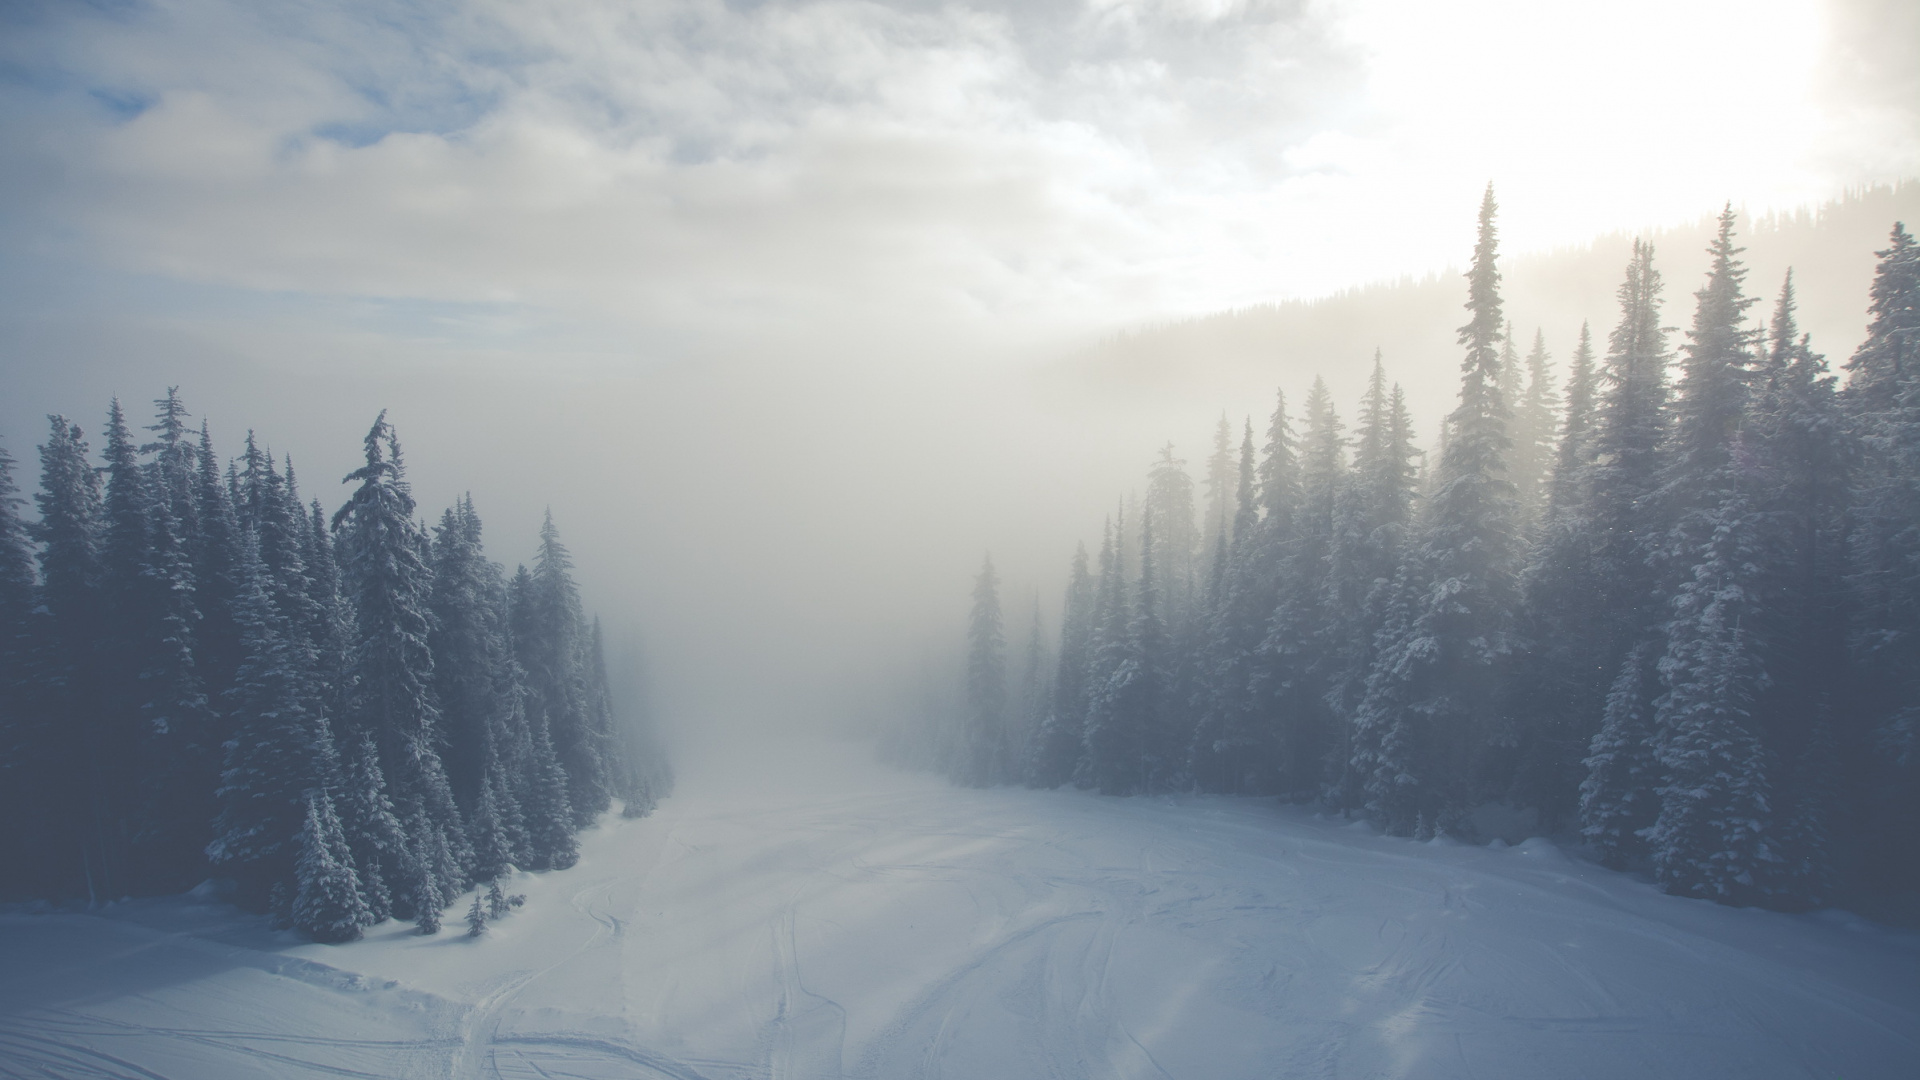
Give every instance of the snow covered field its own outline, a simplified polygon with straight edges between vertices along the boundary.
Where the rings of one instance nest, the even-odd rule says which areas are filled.
[[[1795,917],[1680,900],[1566,857],[1539,840],[1507,850],[1410,842],[1259,801],[1204,798],[1111,800],[1074,792],[972,791],[870,763],[865,745],[763,742],[684,762],[679,788],[654,817],[588,832],[579,868],[520,880],[530,904],[476,941],[464,936],[458,904],[435,939],[390,924],[346,948],[302,944],[192,897],[122,904],[99,914],[0,916],[0,1075],[11,1077],[247,1077],[730,1078],[1315,1077],[1511,1078],[1906,1077],[1920,1069],[1920,940],[1836,914]]]

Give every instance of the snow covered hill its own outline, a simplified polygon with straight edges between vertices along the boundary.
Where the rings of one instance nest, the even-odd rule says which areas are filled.
[[[0,916],[0,1076],[175,1078],[306,1076],[549,1078],[1093,1077],[1738,1078],[1912,1076],[1920,1057],[1920,939],[1841,915],[1790,916],[1669,898],[1648,886],[1568,858],[1541,840],[1506,849],[1414,843],[1261,801],[1201,798],[1115,800],[1074,792],[972,791],[870,763],[863,745],[764,742],[685,762],[680,788],[651,819],[611,822],[585,836],[580,867],[519,881],[530,903],[476,941],[455,930],[464,900],[434,939],[388,923],[346,948],[303,944],[195,897],[119,904],[98,914]]]

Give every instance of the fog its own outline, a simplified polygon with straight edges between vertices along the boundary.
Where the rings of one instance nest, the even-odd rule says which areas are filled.
[[[1265,368],[1250,360],[1217,378],[1204,336],[1154,351],[1195,383],[1101,362],[1117,336],[1262,303],[1309,300],[1404,276],[1457,284],[1481,187],[1496,182],[1508,252],[1520,259],[1644,230],[1687,227],[1729,199],[1755,214],[1809,207],[1867,185],[1920,175],[1912,7],[1901,4],[1624,4],[1550,16],[1530,5],[1483,2],[1440,21],[1412,3],[863,4],[439,5],[392,16],[349,2],[278,17],[211,0],[97,9],[52,4],[10,7],[0,38],[11,76],[0,90],[0,432],[28,483],[46,412],[73,416],[93,437],[114,394],[137,416],[174,384],[229,455],[251,429],[294,460],[305,494],[336,506],[374,414],[390,410],[424,514],[472,491],[496,560],[524,561],[550,507],[621,664],[639,658],[668,731],[865,731],[911,696],[902,687],[953,662],[971,573],[992,552],[1018,638],[1035,597],[1051,619],[1066,562],[1169,439],[1197,467],[1214,416],[1263,412],[1275,384],[1296,395],[1324,367],[1346,412],[1376,336],[1358,312],[1323,355]],[[1580,279],[1531,305],[1564,358],[1578,309],[1605,335],[1612,283]],[[1444,341],[1386,357],[1428,422],[1441,413],[1456,361]],[[1698,244],[1667,271],[1670,322],[1683,322]],[[1863,307],[1870,246],[1840,276]],[[1814,343],[1844,357],[1841,325]],[[1633,43],[1625,80],[1609,47]],[[1750,288],[1772,295],[1771,263]]]

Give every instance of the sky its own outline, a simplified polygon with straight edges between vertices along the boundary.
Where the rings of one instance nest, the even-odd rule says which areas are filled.
[[[513,562],[550,506],[608,612],[645,637],[665,695],[687,712],[783,708],[808,678],[824,703],[921,612],[949,613],[982,550],[1001,550],[1014,580],[1050,590],[1088,516],[1145,457],[1112,427],[1022,396],[1020,366],[1117,329],[1439,270],[1465,260],[1480,191],[1497,184],[1505,251],[1541,251],[1609,232],[1693,220],[1728,200],[1755,212],[1804,206],[1863,185],[1920,176],[1920,7],[1904,0],[1521,2],[1110,0],[957,3],[489,2],[251,4],[229,0],[0,4],[0,439],[27,461],[49,410],[95,417],[112,393],[140,403],[175,383],[231,443],[250,425],[280,440],[328,501],[374,411],[392,406],[428,512],[471,487]],[[726,704],[703,688],[743,655],[760,659]]]

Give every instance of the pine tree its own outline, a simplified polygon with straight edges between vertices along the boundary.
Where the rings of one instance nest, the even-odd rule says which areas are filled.
[[[157,498],[151,505],[140,606],[145,617],[136,700],[142,748],[135,832],[137,878],[144,890],[175,891],[203,878],[205,867],[199,856],[208,841],[207,828],[221,755],[210,705],[198,667],[196,630],[200,620],[188,541],[170,498]]]
[[[447,750],[445,762],[454,797],[475,831],[498,828],[498,821],[484,825],[473,816],[499,738],[504,732],[498,682],[502,668],[510,662],[504,606],[504,582],[500,569],[485,558],[481,544],[481,523],[469,496],[444,513],[434,539],[432,608],[435,622],[430,638],[434,660],[434,688],[441,707]]]
[[[101,763],[100,696],[92,677],[96,643],[104,635],[106,616],[101,595],[101,497],[99,477],[88,460],[88,447],[78,426],[57,415],[50,417],[49,439],[40,447],[41,489],[34,497],[40,515],[31,532],[40,545],[40,604],[35,616],[36,651],[32,677],[40,688],[38,713],[29,743],[36,773],[33,804],[45,808],[43,847],[49,880],[47,892],[57,896],[85,895],[91,900],[116,896],[105,849],[106,775]]]
[[[1555,455],[1555,424],[1560,397],[1554,385],[1543,333],[1537,329],[1533,343],[1525,359],[1527,378],[1524,396],[1518,399],[1514,413],[1512,475],[1519,521],[1530,526],[1539,521],[1544,510],[1546,491]]]
[[[1741,295],[1744,272],[1731,237],[1734,218],[1730,207],[1721,214],[1707,284],[1696,293],[1696,312],[1685,353],[1669,458],[1661,475],[1660,497],[1671,526],[1655,557],[1679,576],[1660,669],[1667,691],[1655,704],[1656,756],[1662,768],[1660,816],[1647,834],[1658,879],[1671,891],[1737,903],[1761,898],[1778,857],[1768,841],[1770,777],[1757,707],[1771,683],[1761,629],[1766,609],[1761,597],[1765,536],[1738,445],[1744,438],[1754,377],[1753,333],[1743,327],[1745,310],[1757,300]]]
[[[198,532],[192,550],[196,605],[201,617],[196,636],[196,662],[216,712],[221,693],[231,684],[240,659],[240,633],[232,611],[236,594],[241,542],[241,531],[206,423],[202,423],[195,455],[196,472],[191,481]],[[219,745],[230,732],[216,715],[211,741]]]
[[[1566,392],[1565,407],[1547,490],[1544,514],[1548,524],[1568,512],[1584,509],[1585,491],[1582,479],[1590,466],[1598,387],[1589,325],[1583,322],[1578,343],[1570,363]]]
[[[1579,811],[1584,828],[1613,827],[1594,815],[1628,802],[1644,806],[1652,797],[1651,788],[1624,791],[1612,786],[1622,778],[1651,785],[1658,777],[1637,768],[1596,779],[1595,763],[1607,725],[1629,720],[1614,707],[1622,678],[1639,687],[1644,670],[1629,675],[1623,666],[1637,649],[1660,650],[1664,604],[1649,561],[1664,532],[1657,498],[1668,432],[1665,331],[1659,326],[1660,280],[1650,246],[1637,240],[1618,296],[1622,316],[1610,335],[1601,395],[1589,433],[1564,433],[1561,459],[1567,471],[1555,480],[1562,498],[1574,500],[1558,507],[1529,573],[1527,601],[1535,649],[1526,664],[1527,684],[1520,699],[1540,716],[1541,750],[1528,775],[1534,791],[1563,790],[1555,778],[1575,770],[1586,771]],[[1547,794],[1543,808],[1552,819],[1564,812],[1559,800]],[[1635,845],[1630,829],[1622,833],[1623,859]]]
[[[395,913],[404,916],[410,911],[404,895],[396,899],[393,888],[404,883],[402,868],[407,855],[407,840],[388,792],[372,733],[363,731],[346,735],[341,753],[342,773],[337,807],[372,923],[382,922]]]
[[[1230,537],[1235,510],[1235,494],[1239,481],[1230,424],[1224,411],[1216,424],[1213,449],[1208,459],[1205,487],[1204,525],[1201,531],[1200,550],[1209,561],[1201,570],[1203,576],[1209,576],[1216,570],[1212,563],[1215,552],[1225,546]]]
[[[1374,660],[1360,700],[1349,720],[1350,757],[1344,787],[1357,788],[1362,810],[1395,835],[1415,835],[1432,829],[1433,756],[1427,744],[1431,736],[1430,710],[1419,700],[1438,643],[1422,632],[1415,618],[1423,572],[1416,549],[1382,591],[1382,618],[1373,645]]]
[[[408,857],[402,863],[402,880],[409,883],[408,900],[418,932],[427,936],[437,934],[442,927],[441,917],[455,890],[440,871],[450,861],[442,832],[434,828],[424,809],[416,809],[406,827]]]
[[[1586,776],[1580,786],[1579,812],[1583,835],[1596,848],[1604,865],[1622,869],[1647,853],[1643,832],[1652,826],[1660,806],[1654,792],[1659,777],[1654,746],[1654,699],[1658,691],[1655,643],[1650,639],[1639,642],[1630,650],[1608,690],[1599,729],[1593,736],[1585,762]]]
[[[477,891],[466,917],[469,937],[480,937],[485,933],[488,916],[481,896]]]
[[[1006,679],[1003,626],[998,593],[999,579],[988,556],[975,580],[968,627],[967,710],[964,760],[957,762],[956,779],[973,786],[991,786],[1006,781],[1009,768]]]
[[[1735,904],[1759,900],[1779,858],[1770,841],[1770,788],[1763,748],[1752,727],[1754,701],[1768,681],[1751,627],[1758,614],[1758,598],[1751,587],[1756,556],[1753,518],[1743,497],[1736,495],[1723,500],[1710,520],[1714,530],[1700,560],[1674,600],[1676,616],[1668,628],[1668,647],[1658,666],[1667,691],[1655,703],[1655,754],[1661,769],[1659,816],[1646,832],[1656,877],[1668,891]]]
[[[1151,513],[1143,515],[1140,553],[1141,577],[1131,606],[1121,589],[1101,646],[1107,672],[1104,684],[1095,688],[1095,706],[1090,711],[1087,752],[1091,785],[1105,795],[1138,795],[1170,770],[1170,763],[1156,760],[1151,740],[1165,703],[1167,643],[1157,576]]]
[[[1146,509],[1155,522],[1153,555],[1161,578],[1165,615],[1171,623],[1183,622],[1193,600],[1200,536],[1194,525],[1193,483],[1185,468],[1185,461],[1174,456],[1171,443],[1163,447],[1149,470]]]
[[[0,896],[30,896],[49,883],[41,880],[51,860],[41,845],[53,834],[43,790],[41,754],[51,733],[42,722],[40,691],[35,669],[41,665],[34,636],[37,583],[28,528],[17,508],[23,504],[13,475],[14,461],[4,446],[0,446],[0,818],[14,824],[0,833],[0,865],[11,867],[14,880],[0,890]]]
[[[1597,388],[1589,327],[1584,323],[1569,369],[1566,412],[1552,457],[1536,539],[1521,577],[1524,652],[1516,665],[1513,693],[1517,714],[1528,719],[1512,796],[1519,804],[1537,808],[1551,827],[1576,813],[1575,797],[1590,753],[1589,742],[1608,691],[1607,680],[1616,674],[1606,655],[1605,618],[1593,609],[1592,598],[1604,594],[1597,572],[1588,520],[1587,477],[1594,464],[1593,443]]]
[[[1262,692],[1259,704],[1274,720],[1281,792],[1297,797],[1315,794],[1323,771],[1323,758],[1333,746],[1333,722],[1325,699],[1337,662],[1329,629],[1334,619],[1330,578],[1335,547],[1336,507],[1345,472],[1343,428],[1324,382],[1316,377],[1306,401],[1306,430],[1300,444],[1299,495],[1291,536],[1284,541],[1278,566],[1278,595],[1261,648],[1260,672],[1255,676]]]
[[[1782,765],[1773,783],[1777,810],[1774,837],[1782,861],[1778,881],[1769,883],[1767,904],[1792,908],[1810,907],[1832,896],[1834,819],[1838,809],[1839,746],[1834,729],[1835,705],[1850,692],[1846,643],[1845,528],[1851,452],[1833,376],[1795,324],[1792,274],[1783,284],[1770,326],[1771,346],[1758,370],[1755,393],[1736,448],[1737,478],[1757,516],[1758,588],[1765,601],[1754,629],[1768,677],[1755,702],[1754,727],[1769,760]],[[1858,727],[1849,733],[1856,746],[1866,741]]]
[[[1189,773],[1202,790],[1242,793],[1271,793],[1281,789],[1276,725],[1271,712],[1273,667],[1259,655],[1279,602],[1282,564],[1292,542],[1301,498],[1299,463],[1284,393],[1277,393],[1258,467],[1253,467],[1251,430],[1247,431],[1242,444],[1242,481],[1228,561],[1208,635],[1206,668],[1209,690],[1189,755]]]
[[[273,886],[287,884],[294,875],[300,829],[309,812],[308,795],[337,784],[341,766],[325,717],[315,709],[305,645],[273,603],[269,588],[270,573],[251,542],[244,552],[235,614],[242,632],[243,658],[225,705],[235,735],[224,745],[225,762],[216,794],[219,808],[206,852],[212,863],[239,881],[243,905],[263,910]]]
[[[297,886],[292,905],[292,926],[320,943],[338,944],[360,939],[363,927],[372,924],[371,913],[363,896],[342,826],[329,797],[318,789],[309,791],[305,798],[306,811],[299,839],[296,873]]]
[[[530,713],[541,716],[567,782],[567,801],[576,828],[585,826],[610,806],[614,792],[611,733],[597,729],[588,706],[587,629],[576,585],[571,577],[572,561],[548,513],[542,525],[540,547],[524,588],[518,592],[513,617],[514,650],[527,678]]]
[[[1421,831],[1448,828],[1480,799],[1500,794],[1509,786],[1518,738],[1509,726],[1500,691],[1512,646],[1518,557],[1512,486],[1507,474],[1509,408],[1499,389],[1501,324],[1494,195],[1489,187],[1480,210],[1479,235],[1468,280],[1470,320],[1458,335],[1466,351],[1460,403],[1452,414],[1417,563],[1432,584],[1401,630],[1404,639],[1381,651],[1382,682],[1370,687],[1367,724],[1410,758],[1384,757],[1393,771],[1391,798],[1376,780],[1374,801],[1387,808],[1388,827]]]
[[[413,521],[414,502],[404,476],[399,444],[383,412],[365,438],[366,464],[345,479],[360,484],[333,519],[356,630],[356,644],[350,661],[353,690],[345,713],[349,729],[372,734],[399,819],[407,824],[409,857],[398,862],[406,873],[433,875],[446,863],[433,855],[444,849],[460,864],[465,847],[463,827],[438,750],[442,738],[439,705],[433,689],[431,582],[427,539]],[[450,881],[429,878],[387,882],[396,894],[413,903],[464,887],[464,874],[457,871]]]
[[[150,609],[151,591],[144,587],[150,514],[154,500],[118,399],[111,401],[105,434],[105,484],[100,555],[100,602],[104,620],[93,643],[90,680],[97,703],[90,723],[96,842],[102,853],[106,882],[114,894],[145,892],[135,835],[139,825],[139,790],[143,769],[141,751],[147,743],[140,724],[143,689],[140,679],[150,638],[155,635],[158,613]]]
[[[1920,245],[1901,223],[1895,222],[1888,247],[1876,253],[1879,260],[1870,291],[1870,319],[1866,337],[1845,367],[1849,375],[1845,396],[1850,414],[1864,418],[1897,411],[1920,369]]]
[[[524,865],[530,870],[567,869],[578,861],[577,843],[573,833],[573,823],[576,819],[569,801],[568,777],[554,749],[544,713],[533,713],[528,715],[528,739],[523,767],[526,771],[527,789],[521,800],[526,812],[530,860]]]
[[[1094,580],[1090,573],[1085,545],[1078,545],[1075,551],[1062,611],[1061,640],[1049,711],[1039,731],[1029,773],[1030,782],[1039,787],[1052,788],[1072,781],[1084,735],[1084,725],[1094,627]]]
[[[1115,722],[1112,679],[1126,659],[1130,648],[1125,626],[1126,612],[1125,590],[1114,521],[1104,522],[1090,638],[1088,671],[1082,733],[1083,744],[1075,766],[1074,783],[1081,788],[1096,788],[1099,782],[1094,760],[1095,750],[1110,741],[1109,730]]]
[[[12,687],[26,675],[20,666],[24,661],[24,638],[32,613],[37,585],[33,564],[33,554],[28,528],[17,508],[25,504],[13,475],[15,462],[4,446],[0,444],[0,679],[8,680],[2,685]]]
[[[1860,813],[1863,820],[1888,823],[1875,853],[1860,859],[1861,879],[1868,889],[1898,894],[1920,888],[1920,815],[1920,247],[1902,225],[1896,223],[1889,246],[1880,252],[1872,286],[1868,335],[1845,366],[1850,376],[1842,399],[1859,453],[1851,491],[1849,584],[1853,609],[1850,642],[1859,681],[1845,704],[1862,729],[1843,750],[1866,785]]]
[[[1391,582],[1402,560],[1411,519],[1415,475],[1410,420],[1400,387],[1388,388],[1379,353],[1360,412],[1353,467],[1347,474],[1337,506],[1327,590],[1329,618],[1329,686],[1324,697],[1337,723],[1337,741],[1330,755],[1325,797],[1331,805],[1354,810],[1364,804],[1362,771],[1356,768],[1354,716],[1364,697],[1368,673],[1375,661],[1374,641],[1386,619]]]
[[[1718,230],[1708,250],[1711,260],[1707,283],[1695,293],[1696,310],[1683,353],[1668,456],[1660,475],[1663,515],[1670,524],[1670,535],[1654,550],[1657,558],[1681,575],[1716,525],[1709,521],[1736,480],[1733,474],[1733,446],[1749,402],[1754,364],[1754,332],[1745,328],[1745,313],[1759,298],[1744,296],[1741,290],[1746,271],[1736,256],[1743,250],[1733,244],[1734,215],[1729,205],[1720,216]]]

